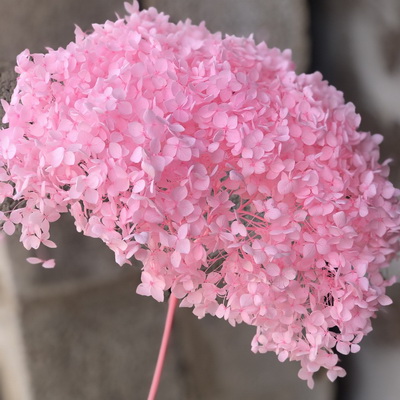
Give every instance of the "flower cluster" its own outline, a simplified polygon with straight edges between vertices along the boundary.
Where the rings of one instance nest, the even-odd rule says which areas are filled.
[[[0,214],[4,232],[12,235],[19,224],[22,244],[28,249],[56,245],[50,240],[49,227],[64,211],[73,215],[78,232],[101,239],[115,252],[116,260],[121,266],[133,256],[143,262],[142,281],[136,291],[162,302],[168,289],[199,317],[209,314],[228,320],[232,325],[243,322],[257,327],[251,349],[258,352],[275,351],[280,361],[288,359],[301,361],[299,376],[312,386],[312,374],[324,366],[331,380],[343,375],[336,351],[343,354],[358,351],[361,338],[372,329],[370,321],[380,306],[391,303],[384,291],[392,282],[381,273],[397,250],[400,213],[396,190],[388,180],[388,163],[380,163],[378,145],[383,137],[358,131],[360,119],[352,104],[345,104],[341,93],[323,81],[320,73],[296,75],[289,51],[268,48],[265,42],[257,45],[250,39],[208,33],[204,25],[194,26],[189,21],[172,24],[154,9],[139,12],[137,3],[127,4],[128,17],[93,27],[90,35],[76,28],[76,40],[66,47],[40,54],[21,53],[17,60],[18,82],[10,104],[3,101],[8,127],[0,133],[0,200],[13,206]],[[52,268],[53,262],[32,258],[32,262]]]

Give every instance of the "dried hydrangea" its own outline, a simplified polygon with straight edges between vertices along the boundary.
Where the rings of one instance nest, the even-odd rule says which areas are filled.
[[[252,351],[274,351],[281,362],[287,359],[301,361],[299,376],[313,386],[312,374],[324,366],[331,380],[344,375],[336,351],[343,354],[358,351],[361,338],[371,330],[371,320],[380,306],[391,303],[384,290],[394,281],[385,279],[382,272],[397,251],[400,220],[398,192],[388,180],[388,162],[380,163],[378,146],[383,137],[358,131],[360,120],[352,104],[345,104],[341,93],[324,81],[319,73],[296,75],[290,52],[267,48],[265,42],[257,45],[251,39],[210,33],[203,24],[196,26],[187,21],[174,24],[154,9],[139,12],[137,3],[127,5],[128,17],[96,26],[89,35],[76,28],[76,40],[64,48],[41,54],[20,53],[17,60],[18,82],[10,104],[3,102],[8,126],[0,134],[0,200],[14,205],[1,214],[4,233],[14,234],[16,224],[21,226],[21,241],[26,249],[53,246],[48,227],[63,213],[70,212],[80,233],[103,240],[115,253],[117,263],[122,265],[134,257],[143,262],[142,281],[136,291],[162,302],[168,289],[200,318],[209,313],[234,324],[243,322],[256,327]],[[29,260],[52,268],[54,262],[33,258]]]

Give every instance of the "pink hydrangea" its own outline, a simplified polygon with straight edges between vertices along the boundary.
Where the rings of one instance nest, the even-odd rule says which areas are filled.
[[[399,193],[388,180],[388,162],[380,163],[378,146],[383,136],[358,131],[360,120],[352,104],[345,104],[341,93],[323,81],[320,73],[296,75],[290,52],[267,48],[266,43],[255,44],[252,39],[210,33],[203,24],[196,26],[187,21],[174,24],[153,8],[140,12],[137,3],[126,5],[129,16],[94,27],[89,35],[76,28],[76,40],[64,48],[41,54],[20,53],[17,60],[18,83],[9,105],[3,101],[8,125],[0,134],[0,200],[12,204],[11,210],[1,213],[5,233],[14,234],[16,224],[21,226],[21,241],[26,249],[56,245],[50,240],[49,227],[63,213],[72,213],[77,230],[88,236],[99,238],[114,251],[118,264],[128,263],[133,256],[144,264],[138,292],[161,301],[168,289],[200,318],[209,313],[234,324],[243,322],[257,327],[251,350],[258,352],[274,351],[280,360],[299,360],[302,366],[298,375],[312,386],[312,374],[324,366],[331,380],[344,375],[336,353],[358,352],[360,339],[371,330],[371,321],[380,306],[391,303],[384,290],[394,281],[385,279],[383,271],[397,251],[400,220]],[[41,263],[46,261],[32,257],[31,262]],[[52,260],[43,266],[53,267]]]

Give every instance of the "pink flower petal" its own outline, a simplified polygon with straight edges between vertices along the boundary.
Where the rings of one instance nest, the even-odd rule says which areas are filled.
[[[6,221],[3,226],[3,231],[8,235],[13,235],[15,231],[15,227],[14,223],[10,221]]]
[[[55,267],[55,261],[54,259],[51,259],[44,261],[42,265],[44,267],[42,268],[51,269]]]
[[[226,112],[223,112],[219,111],[221,112],[216,112],[213,117],[213,124],[218,128],[223,128],[227,126],[228,120],[228,116]]]
[[[33,264],[40,264],[44,261],[43,260],[35,257],[29,257],[26,259],[28,263]]]
[[[185,200],[180,201],[178,205],[178,209],[181,215],[185,217],[189,216],[194,210],[194,207],[192,203],[188,200],[187,200],[183,199]]]
[[[61,165],[62,161],[63,161],[65,149],[62,147],[58,147],[58,148],[49,153],[49,161],[51,165],[55,168]]]

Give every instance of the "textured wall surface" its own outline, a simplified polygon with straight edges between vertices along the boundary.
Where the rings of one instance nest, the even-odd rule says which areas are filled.
[[[122,15],[124,14],[123,0],[0,0],[0,61],[14,61],[17,54],[27,48],[34,52],[43,52],[48,47],[56,48],[60,46],[64,46],[74,38],[74,23],[84,30],[89,29],[92,23],[101,23],[108,19],[115,19],[115,11]]]

